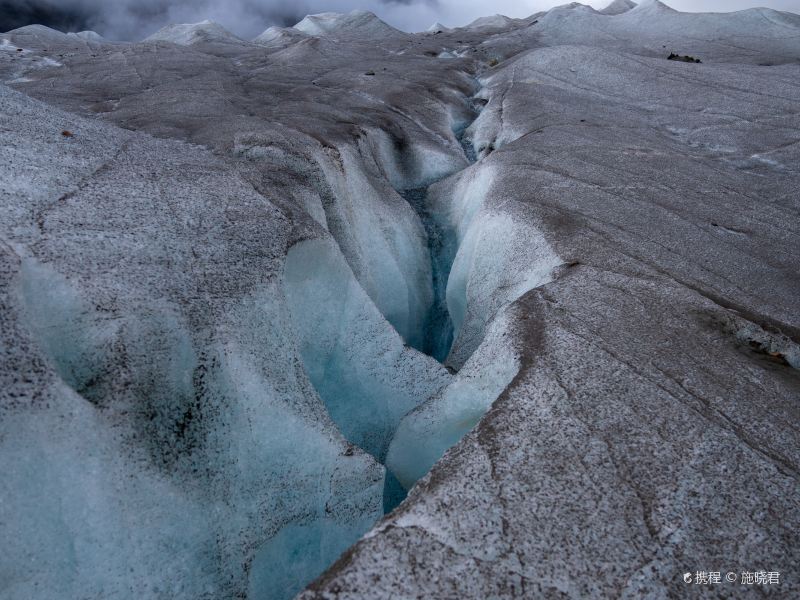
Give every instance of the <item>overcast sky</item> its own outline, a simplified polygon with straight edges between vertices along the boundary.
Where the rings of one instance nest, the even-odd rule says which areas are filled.
[[[217,21],[244,38],[252,38],[270,25],[293,25],[306,14],[326,11],[345,12],[357,8],[371,10],[396,27],[409,31],[422,31],[437,21],[449,26],[464,25],[478,17],[499,13],[514,17],[522,17],[566,2],[568,0],[0,0],[0,32],[33,22],[46,24],[65,31],[93,29],[112,39],[140,39],[169,23],[197,22],[208,18]],[[800,13],[800,0],[666,0],[667,4],[679,10],[692,11],[729,11],[761,6]],[[599,9],[609,4],[611,0],[584,0],[587,4]]]

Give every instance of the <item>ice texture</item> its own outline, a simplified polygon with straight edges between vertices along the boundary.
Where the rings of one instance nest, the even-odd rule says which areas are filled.
[[[401,418],[447,385],[451,379],[449,373],[433,359],[405,346],[399,335],[390,328],[359,285],[335,247],[326,242],[308,241],[294,246],[287,256],[284,275],[284,284],[306,371],[332,417],[346,438],[382,461],[395,430]]]
[[[403,33],[384,22],[371,12],[362,10],[354,10],[347,14],[330,12],[308,15],[293,27],[306,34],[313,35],[339,37],[354,37],[361,40],[376,40],[388,36],[399,36],[406,37]]]
[[[161,29],[147,38],[145,42],[155,42],[160,41],[189,46],[203,42],[211,42],[215,41],[230,42],[242,41],[217,23],[210,20],[206,20],[198,23],[188,24],[179,24],[169,25]]]
[[[508,319],[500,315],[493,320],[491,328],[479,349],[457,374],[454,381],[442,391],[406,416],[400,424],[390,446],[385,464],[406,489],[411,489],[418,479],[425,475],[444,453],[474,427],[496,399],[515,377],[520,365],[517,351],[505,344],[503,338],[507,335]]]
[[[0,81],[0,120],[0,540],[0,599],[117,598],[339,598],[678,597],[686,564],[779,569],[798,563],[797,315],[798,51],[800,16],[761,8],[724,15],[679,13],[656,1],[616,2],[604,13],[573,3],[522,19],[486,17],[468,27],[405,35],[366,13],[311,15],[296,28],[271,28],[250,44],[208,23],[171,26],[146,43],[120,43],[33,26],[0,35]],[[703,64],[667,61],[670,51],[697,56]],[[798,585],[787,577],[779,591],[797,597]]]
[[[63,113],[0,86],[6,159],[21,160],[17,169],[4,169],[2,304],[3,402],[0,409],[0,536],[15,543],[2,560],[1,598],[124,598],[133,593],[145,597],[214,598],[239,596],[266,579],[275,582],[269,597],[286,599],[302,588],[383,513],[384,467],[341,436],[304,371],[291,317],[270,245],[286,243],[276,210],[208,152],[179,142],[162,141]],[[231,229],[183,227],[170,216],[180,205],[198,213]],[[213,257],[195,280],[192,267],[175,256],[194,261],[200,252]],[[295,557],[291,572],[270,561],[278,555]],[[243,259],[253,247],[262,248],[257,267]],[[137,184],[153,174],[161,181],[159,189]],[[41,226],[29,224],[28,215],[43,208]],[[73,140],[60,135],[68,125],[75,132]],[[67,142],[71,152],[55,151]]]
[[[654,1],[610,16],[573,2],[538,16],[525,28],[512,23],[486,34],[463,29],[434,36],[466,56],[479,55],[488,63],[477,75],[484,87],[474,100],[486,104],[480,117],[463,135],[477,150],[477,164],[430,187],[426,198],[456,234],[446,300],[458,335],[446,364],[460,368],[453,383],[402,420],[387,455],[387,465],[410,490],[408,498],[301,595],[302,600],[325,600],[366,597],[564,598],[609,597],[654,598],[686,596],[685,563],[794,565],[800,548],[797,476],[800,459],[797,429],[798,252],[797,189],[798,183],[798,16],[760,8],[728,14],[682,14]],[[677,50],[701,58],[702,64],[677,63],[666,59]],[[798,594],[798,584],[787,579],[779,594]]]
[[[548,282],[554,269],[563,262],[555,253],[536,226],[513,216],[518,207],[504,203],[497,206],[488,201],[495,175],[489,160],[432,186],[430,191],[432,211],[444,222],[443,227],[448,239],[442,252],[450,266],[446,290],[446,302],[454,333],[454,347],[447,360],[450,365],[460,368],[480,344],[487,325],[502,308],[532,289]]]

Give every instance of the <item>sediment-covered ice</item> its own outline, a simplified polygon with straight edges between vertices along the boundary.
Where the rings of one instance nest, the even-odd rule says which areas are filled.
[[[336,37],[345,37],[358,38],[363,40],[378,39],[383,36],[406,36],[402,32],[388,25],[371,12],[360,10],[355,10],[346,14],[329,12],[310,15],[307,16],[294,26],[298,30],[307,34]]]
[[[463,365],[481,343],[487,325],[499,310],[531,289],[549,281],[553,270],[562,263],[534,223],[526,222],[524,214],[519,214],[520,207],[495,201],[491,194],[496,172],[489,161],[487,165],[481,164],[432,186],[430,191],[432,208],[450,237],[444,252],[451,265],[447,282],[446,301],[454,332],[454,345],[447,363],[457,367]]]
[[[286,44],[290,44],[307,38],[308,36],[299,29],[273,26],[268,28],[258,36],[252,40],[256,44],[268,46],[278,46]]]
[[[304,371],[292,323],[270,246],[286,238],[274,208],[236,175],[228,174],[210,153],[176,142],[164,142],[57,111],[0,87],[6,163],[3,192],[3,399],[0,423],[2,483],[2,538],[18,540],[3,562],[2,598],[49,598],[61,596],[126,597],[134,590],[141,595],[201,598],[235,597],[272,580],[271,597],[288,597],[315,576],[383,512],[384,469],[341,436]],[[254,246],[263,250],[257,266],[243,259]],[[290,572],[273,558],[295,556]],[[202,255],[211,259],[205,269],[191,267]],[[162,181],[156,188],[140,182],[151,175]],[[193,210],[173,212],[189,202]],[[68,125],[73,137],[60,135]]]
[[[722,15],[678,13],[657,2],[616,2],[605,13],[574,3],[523,19],[488,18],[471,27],[414,35],[396,31],[369,13],[311,15],[296,28],[272,28],[250,44],[202,23],[161,32],[168,41],[118,44],[33,26],[0,35],[0,77],[22,93],[0,86],[0,540],[0,598],[288,598],[312,582],[303,599],[406,597],[662,597],[686,594],[685,567],[745,570],[758,565],[788,573],[798,561],[797,456],[797,275],[798,16],[764,9]],[[702,64],[667,61],[670,51],[702,59]],[[779,592],[798,595],[788,576]]]
[[[632,0],[613,0],[611,3],[599,12],[606,15],[613,16],[621,14],[634,8],[638,5]]]

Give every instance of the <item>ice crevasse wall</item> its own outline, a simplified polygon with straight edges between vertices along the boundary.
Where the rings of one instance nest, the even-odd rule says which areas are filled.
[[[516,375],[519,365],[507,312],[510,302],[549,279],[559,261],[536,226],[492,194],[493,171],[490,156],[470,165],[453,132],[444,144],[410,143],[399,152],[383,131],[370,131],[359,144],[314,149],[319,193],[308,195],[300,207],[309,219],[308,233],[280,259],[279,277],[263,279],[224,311],[212,298],[178,289],[192,271],[177,265],[174,273],[143,267],[122,246],[116,268],[96,277],[68,261],[106,261],[106,248],[81,244],[81,233],[50,237],[33,252],[23,243],[2,246],[3,254],[18,272],[3,283],[21,325],[12,352],[37,372],[37,392],[43,399],[37,414],[7,412],[2,421],[3,504],[0,509],[4,535],[17,540],[17,551],[4,563],[7,598],[23,597],[35,587],[40,598],[89,593],[122,598],[136,586],[144,596],[287,598],[297,592],[374,524],[478,420]],[[104,192],[116,176],[110,168],[107,181],[99,181],[49,211],[54,223],[69,223],[72,214],[95,214],[99,207],[119,217],[123,233],[132,217],[169,222],[167,207],[143,208],[137,193]],[[198,189],[171,195],[195,203],[168,207],[172,214],[202,214],[209,222],[226,223],[223,197],[197,192],[221,187],[202,163],[196,176]],[[454,338],[445,366],[421,352],[435,294],[443,294]],[[148,162],[147,171],[185,169],[180,142],[136,140],[142,154],[126,160]],[[438,231],[440,259],[449,273],[443,290],[433,287],[429,232]],[[84,122],[80,136],[101,149],[110,135],[105,124]],[[37,115],[34,103],[6,90],[1,100],[14,106],[5,115]],[[424,222],[399,192],[424,188]],[[224,252],[230,238],[213,229],[203,241],[208,252]],[[32,142],[22,158],[35,165],[48,160],[48,151]],[[296,158],[269,145],[268,160],[295,167]],[[452,132],[463,128],[463,106],[445,115]],[[171,234],[176,256],[192,256],[193,250]],[[264,199],[251,192],[237,192],[245,203],[262,207]],[[282,227],[277,211],[266,210],[260,222]],[[31,117],[32,139],[52,123]],[[41,258],[48,252],[66,264],[53,266]],[[51,120],[77,122],[48,109]],[[60,271],[72,268],[85,275],[65,277]],[[9,204],[8,223],[21,215]],[[275,265],[259,264],[248,269],[269,271]],[[42,363],[53,368],[41,376]],[[259,154],[252,145],[242,153]]]
[[[383,130],[369,131],[357,148],[340,147],[315,156],[331,192],[315,221],[329,233],[301,241],[289,250],[284,266],[282,283],[305,372],[343,436],[386,466],[384,509],[392,509],[419,478],[425,475],[444,452],[472,428],[519,371],[519,361],[504,310],[525,292],[547,282],[560,261],[531,220],[517,218],[490,194],[495,173],[490,165],[470,162],[456,141],[456,133],[469,125],[448,115],[452,138],[446,148],[421,144],[405,144],[400,152]],[[444,297],[454,333],[446,367],[422,352],[431,322],[426,318],[438,292],[432,283],[431,256],[437,250],[448,271]],[[423,190],[416,213],[403,198],[406,190]],[[438,249],[432,249],[431,232],[436,232]],[[283,550],[269,550],[276,557]]]
[[[391,277],[391,299],[406,298],[409,310],[387,310],[381,296],[364,283],[351,259],[329,240],[306,240],[291,248],[285,264],[284,283],[308,376],[345,437],[385,464],[391,477],[407,490],[434,465],[444,452],[470,430],[515,376],[520,366],[504,310],[525,292],[549,281],[560,261],[534,223],[490,194],[495,173],[488,160],[472,164],[460,153],[448,165],[439,151],[425,161],[427,148],[412,145],[404,151],[415,155],[414,164],[442,166],[438,171],[421,174],[407,168],[409,157],[390,153],[379,132],[378,141],[369,147],[380,149],[361,162],[377,162],[381,175],[398,191],[424,188],[422,218],[432,220],[423,227],[405,204],[395,207],[403,218],[392,218],[393,227],[406,227],[411,231],[389,234],[379,215],[351,231],[360,249],[388,248],[386,263],[394,273],[415,273],[412,278]],[[422,317],[435,301],[436,290],[432,290],[429,252],[436,251],[447,265],[446,306],[454,332],[452,349],[444,362],[449,370],[419,351],[432,323]],[[365,216],[387,201],[379,193],[402,200],[392,189],[375,190],[363,173],[348,177],[347,194],[339,195],[337,202],[354,204],[343,212]],[[438,235],[438,250],[431,249],[431,229]],[[451,119],[452,131],[464,130],[463,124]]]

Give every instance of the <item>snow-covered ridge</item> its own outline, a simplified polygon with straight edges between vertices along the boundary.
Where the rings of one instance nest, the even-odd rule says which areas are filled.
[[[335,37],[339,36],[358,37],[365,39],[376,39],[388,35],[406,35],[384,22],[373,13],[361,10],[355,10],[346,14],[329,12],[310,15],[307,16],[293,27],[297,30],[310,35]]]
[[[515,30],[520,37],[517,42],[502,34],[495,34],[482,45],[497,58],[510,57],[534,44],[547,46],[584,45],[654,57],[667,57],[670,52],[695,56],[706,62],[754,62],[769,64],[792,63],[798,61],[796,47],[800,26],[800,15],[762,8],[723,13],[685,13],[674,10],[659,0],[645,0],[635,5],[624,0],[608,5],[607,10],[599,11],[577,2],[554,8],[541,15],[528,27]]]
[[[308,38],[308,34],[294,28],[271,26],[252,40],[255,44],[270,46],[278,46],[286,44],[290,44]]]
[[[465,28],[469,29],[492,28],[506,28],[515,25],[518,21],[517,19],[513,19],[504,15],[497,14],[492,16],[485,17],[481,17],[468,24]]]
[[[66,35],[77,37],[83,40],[93,42],[103,43],[107,42],[106,38],[94,31],[87,30],[75,33],[69,33]]]
[[[624,13],[636,7],[637,3],[632,0],[613,0],[613,2],[599,12],[606,15],[612,16]]]
[[[674,13],[678,12],[659,0],[640,0],[636,6],[631,9],[639,13],[648,12],[652,14]]]
[[[180,45],[192,45],[203,42],[242,42],[242,40],[214,21],[206,20],[198,23],[188,24],[180,24],[168,25],[145,39],[144,42],[162,41],[171,42]]]
[[[438,22],[436,22],[428,28],[427,32],[431,32],[435,33],[438,32],[443,32],[452,31],[452,29],[447,27],[442,24]]]

